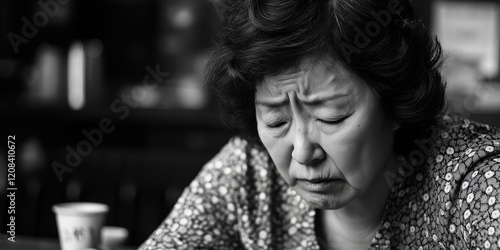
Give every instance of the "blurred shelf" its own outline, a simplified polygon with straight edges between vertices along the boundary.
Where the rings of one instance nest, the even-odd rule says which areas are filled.
[[[224,126],[221,118],[221,112],[214,108],[201,109],[197,110],[183,109],[156,109],[134,108],[129,108],[128,112],[122,109],[114,113],[110,107],[94,108],[85,108],[81,110],[73,110],[68,107],[56,106],[42,106],[12,105],[8,106],[4,105],[0,105],[0,113],[4,119],[9,120],[14,124],[18,123],[27,122],[36,124],[41,123],[91,123],[98,122],[102,119],[109,118],[114,123],[132,123],[148,125],[174,126],[210,127],[221,128]]]

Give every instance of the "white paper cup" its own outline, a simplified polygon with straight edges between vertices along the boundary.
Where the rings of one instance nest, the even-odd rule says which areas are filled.
[[[98,248],[99,244],[100,244],[101,230],[104,224],[109,207],[107,205],[98,203],[75,202],[73,203],[67,203],[57,204],[52,207],[53,212],[56,214],[56,218],[60,244],[62,250],[79,250],[91,248]]]

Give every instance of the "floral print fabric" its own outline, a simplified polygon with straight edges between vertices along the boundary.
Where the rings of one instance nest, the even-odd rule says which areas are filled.
[[[415,149],[407,155],[398,155],[401,163],[398,173],[385,173],[386,180],[392,188],[386,206],[386,210],[381,226],[373,240],[370,249],[500,249],[500,228],[499,224],[500,210],[500,133],[498,129],[464,119],[458,116],[448,114],[443,116],[437,124],[412,143]],[[276,170],[265,149],[246,140],[236,137],[229,142],[214,159],[207,163],[181,196],[169,215],[143,244],[140,250],[157,249],[325,249],[326,240],[316,237],[314,222],[316,211],[308,206],[284,181]]]

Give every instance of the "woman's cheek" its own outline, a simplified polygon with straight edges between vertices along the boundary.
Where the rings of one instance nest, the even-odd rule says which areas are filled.
[[[290,161],[291,155],[286,153],[285,147],[281,144],[279,139],[270,140],[273,142],[268,143],[264,143],[264,144],[272,159],[278,168],[283,168],[288,167]]]
[[[343,172],[351,185],[357,189],[364,191],[380,173],[385,166],[389,156],[387,148],[391,146],[390,143],[389,135],[383,121],[376,117],[372,117],[366,116],[367,120],[360,119],[353,128],[350,135],[347,143],[345,143],[346,147],[342,149],[343,161],[345,165],[341,166]]]
[[[361,121],[355,121],[352,123],[345,127],[343,131],[339,131],[339,133],[335,134],[335,138],[331,137],[326,150],[330,158],[332,159],[336,166],[342,173],[350,185],[357,189],[363,187],[364,185],[366,175],[365,170],[363,165],[367,162],[363,160],[366,152],[367,143],[365,135],[365,130],[367,129],[366,124],[361,123]]]
[[[266,132],[266,129],[259,128],[258,130],[259,136],[263,144],[277,168],[281,175],[287,183],[290,183],[290,179],[289,177],[288,170],[291,160],[291,152],[286,152],[288,151],[283,142],[283,138],[277,138],[270,134]]]

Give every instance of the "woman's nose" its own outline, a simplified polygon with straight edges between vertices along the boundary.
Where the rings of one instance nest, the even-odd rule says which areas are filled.
[[[304,127],[300,127],[295,130],[293,141],[293,145],[292,158],[298,163],[302,165],[314,166],[324,159],[325,155],[324,151],[319,144],[313,137],[313,133]]]

